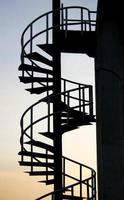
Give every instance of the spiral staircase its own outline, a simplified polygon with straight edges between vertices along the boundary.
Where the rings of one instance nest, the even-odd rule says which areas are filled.
[[[93,122],[95,122],[95,118],[93,112],[93,98],[92,87],[93,86],[74,82],[74,81],[62,78],[60,79],[61,91],[58,93],[55,92],[54,78],[55,80],[55,62],[54,58],[56,53],[53,37],[53,33],[55,29],[58,29],[57,36],[58,42],[57,51],[69,53],[84,53],[92,57],[95,57],[95,18],[96,12],[90,11],[86,8],[75,6],[77,7],[62,7],[59,9],[48,12],[40,16],[28,25],[22,35],[21,44],[22,48],[21,57],[21,64],[18,69],[22,73],[19,77],[20,81],[30,86],[26,90],[32,94],[42,95],[39,101],[30,106],[23,114],[21,120],[21,139],[20,137],[21,148],[19,155],[21,156],[20,165],[27,166],[29,170],[27,173],[32,176],[38,176],[42,178],[41,182],[47,185],[52,185],[54,186],[57,176],[55,176],[56,162],[55,154],[57,150],[55,144],[56,137],[59,143],[59,136],[62,136],[66,132],[76,129],[80,126],[89,125]],[[61,161],[60,175],[62,179],[62,187],[57,189],[54,188],[53,191],[36,199],[38,200],[45,199],[60,200],[64,199],[83,200],[83,199],[90,200],[96,200],[96,172],[91,168],[71,159],[61,155],[60,157]],[[52,22],[53,16],[57,13],[59,13],[60,19],[60,23],[55,25]],[[76,170],[77,176],[73,175],[68,169],[68,165],[72,166],[76,166]],[[59,129],[58,133],[55,132],[54,126],[54,122],[58,117]],[[73,11],[79,14],[73,18]],[[54,108],[57,104],[57,108],[56,112]]]

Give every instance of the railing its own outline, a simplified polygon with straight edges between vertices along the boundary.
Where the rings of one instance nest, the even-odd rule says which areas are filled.
[[[86,31],[95,31],[96,21],[96,11],[91,11],[86,8],[77,6],[73,6],[69,7],[63,7],[57,10],[51,11],[44,14],[40,16],[30,23],[24,31],[22,35],[21,42],[22,50],[21,59],[23,64],[24,62],[24,55],[28,54],[26,53],[31,53],[35,48],[38,43],[52,44],[52,32],[53,28],[55,28],[52,23],[52,16],[57,12],[61,13],[60,14],[60,20],[61,18],[60,24],[56,25],[56,27],[60,27],[61,30],[65,30],[66,33],[69,30],[73,30],[75,29],[81,31],[81,32]],[[34,62],[30,60],[32,64]],[[76,17],[75,15],[76,12]],[[42,23],[42,28],[41,26]],[[42,38],[41,36],[42,34]]]
[[[32,144],[25,144],[29,141],[35,141],[39,140],[39,134],[34,134],[42,131],[36,126],[40,123],[39,127],[43,127],[42,132],[49,132],[53,133],[53,125],[52,121],[53,117],[56,113],[53,113],[53,109],[51,103],[57,95],[61,96],[61,100],[65,106],[60,112],[67,112],[67,123],[69,123],[70,113],[70,109],[81,112],[85,115],[86,114],[93,117],[93,101],[92,86],[78,83],[65,79],[61,79],[62,83],[62,93],[55,95],[49,95],[49,92],[47,92],[47,96],[35,103],[26,110],[23,115],[21,119],[21,149],[22,152],[25,151],[33,153],[35,148]],[[96,12],[92,12],[85,8],[79,7],[69,7],[63,8],[63,7],[58,10],[52,11],[40,16],[36,19],[27,27],[23,33],[21,41],[22,48],[22,52],[21,56],[22,64],[28,64],[39,67],[36,62],[35,62],[30,59],[25,58],[26,54],[34,52],[37,44],[45,42],[45,44],[52,44],[52,32],[53,28],[52,19],[52,15],[56,12],[60,12],[61,23],[55,27],[60,27],[60,31],[65,31],[66,35],[68,30],[75,29],[79,30],[83,33],[85,31],[95,31],[95,18],[91,16],[97,13]],[[43,199],[49,196],[54,200],[56,194],[61,191],[63,194],[69,190],[72,197],[75,195],[75,191],[79,191],[79,195],[84,198],[84,194],[82,192],[84,188],[85,192],[85,198],[88,200],[95,200],[96,193],[95,182],[95,171],[88,167],[63,156],[63,187],[61,190],[50,193],[37,199]],[[70,174],[66,172],[66,162],[68,161],[75,164],[79,167],[79,177],[77,178]],[[77,182],[66,187],[66,179],[67,177]],[[37,158],[33,154],[30,158],[31,164],[34,160],[38,162],[42,162],[42,160]],[[84,167],[90,172],[87,178],[83,178]],[[47,103],[47,108],[43,110],[43,106],[39,107],[45,100]],[[75,11],[78,10],[79,17],[73,17],[73,11]],[[25,71],[28,75],[34,77],[34,72]],[[22,162],[26,161],[27,157],[22,154]],[[33,172],[33,165],[31,165],[31,172]],[[24,70],[21,75],[24,76]],[[32,83],[32,88],[34,87],[34,83]],[[47,141],[43,139],[44,144]],[[43,82],[39,84],[44,85]],[[43,27],[40,27],[42,23]],[[47,79],[48,77],[47,73],[46,75]],[[46,149],[46,155],[48,152]],[[46,163],[48,161],[46,158]],[[45,169],[48,171],[48,168]],[[48,179],[48,176],[45,177]],[[51,141],[49,144],[51,145]]]
[[[67,124],[69,123],[70,113],[70,109],[76,110],[81,112],[85,115],[86,111],[89,116],[93,117],[93,113],[92,86],[85,85],[64,79],[63,80],[62,78],[64,91],[62,93],[55,95],[51,95],[44,98],[35,103],[26,110],[22,116],[21,121],[21,129],[22,133],[21,140],[21,144],[22,152],[25,148],[23,147],[27,144],[24,143],[27,141],[27,138],[31,140],[37,140],[36,133],[34,137],[34,130],[35,126],[39,123],[43,123],[44,125],[42,129],[43,132],[53,132],[53,126],[52,119],[54,114],[52,108],[51,102],[53,102],[54,98],[59,95],[61,96],[61,100],[65,106],[66,107],[61,110],[58,112],[62,112],[66,111],[67,115]],[[43,110],[42,106],[41,105],[45,100],[48,104],[47,105],[47,112]],[[31,148],[30,151],[33,152],[33,148],[31,144]],[[68,89],[66,88],[71,87],[75,89]],[[23,160],[23,155],[22,157],[22,162]],[[69,82],[70,83],[72,84],[70,86]],[[38,111],[41,110],[41,112]],[[46,125],[47,122],[47,127]],[[41,131],[40,129],[39,132]]]
[[[33,60],[29,58],[27,60],[26,55],[29,53],[35,52],[35,50],[38,52],[37,44],[43,44],[41,43],[51,44],[52,42],[52,34],[53,28],[55,28],[52,23],[52,18],[54,13],[59,12],[60,14],[60,20],[61,18],[60,24],[56,25],[62,30],[64,30],[66,35],[68,30],[72,30],[77,29],[83,33],[83,31],[93,31],[95,30],[96,22],[96,13],[95,11],[91,11],[86,8],[81,7],[77,6],[73,7],[74,6],[69,7],[65,7],[61,6],[63,7],[57,10],[48,12],[40,16],[30,23],[24,31],[22,35],[21,41],[22,51],[21,56],[21,60],[22,64],[29,64],[29,63],[34,67],[40,67],[40,64]],[[25,71],[28,76],[34,77],[34,73],[32,70],[31,72],[22,70],[22,77],[26,76],[25,75]],[[34,88],[35,83],[31,82],[31,88]],[[38,83],[42,86],[46,86],[46,84],[42,83]],[[46,73],[46,74],[46,78],[52,77]],[[41,53],[44,55],[44,52]],[[48,95],[50,94],[48,91]],[[76,12],[76,17],[75,15]]]
[[[71,185],[70,187],[71,191],[70,189],[71,196],[77,195],[83,198],[84,196],[88,199],[92,199],[95,200],[96,194],[96,172],[91,168],[87,166],[73,160],[69,158],[63,156],[63,174],[66,176],[63,176],[63,186],[65,189],[65,181],[66,177],[68,177],[76,181],[78,181],[78,183],[77,193],[73,193],[76,191],[74,189],[77,185]],[[76,174],[79,176],[77,177],[73,175],[74,171],[72,169],[74,169],[74,164],[76,168]],[[67,174],[67,170],[70,165],[71,167],[71,170],[69,170],[73,173],[69,175],[69,171]]]
[[[87,166],[73,160],[63,156],[62,159],[63,157],[63,188],[59,190],[52,192],[51,192],[36,199],[37,200],[45,199],[47,198],[48,200],[48,197],[53,200],[55,199],[56,194],[59,194],[63,196],[65,195],[69,195],[71,199],[76,196],[77,196],[83,199],[90,200],[96,200],[96,173],[92,168],[88,167]],[[77,166],[79,169],[79,178],[75,178],[74,175],[70,175],[66,173],[66,162],[69,162],[67,161],[71,162],[72,166],[71,166],[72,168],[73,164],[77,165]],[[65,182],[66,178],[67,177],[76,181],[76,183],[66,186]],[[86,169],[88,174],[84,176],[84,172],[86,171]]]
[[[93,90],[91,85],[88,85],[79,83],[69,80],[62,78],[62,90],[63,92],[61,93],[62,97],[62,101],[68,106],[66,107],[73,107],[73,109],[75,109],[85,114],[87,113],[88,115],[93,116]],[[69,90],[70,88],[74,88],[70,90]]]

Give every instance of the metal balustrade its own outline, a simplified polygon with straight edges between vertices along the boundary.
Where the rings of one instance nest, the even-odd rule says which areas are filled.
[[[50,180],[49,175],[54,177],[54,163],[48,161],[54,158],[54,144],[53,119],[56,114],[60,114],[61,118],[61,134],[68,131],[78,128],[85,120],[87,125],[94,120],[93,107],[93,90],[91,85],[82,84],[62,78],[61,79],[61,92],[55,95],[48,90],[44,90],[45,94],[41,99],[29,107],[23,114],[20,122],[21,128],[21,136],[20,140],[21,146],[21,153],[20,151],[21,159],[20,164],[26,166],[30,166],[30,175],[38,175],[40,171],[36,169],[37,165],[39,169],[43,165],[45,169],[44,173],[46,185]],[[67,36],[69,30],[75,30],[80,31],[83,38],[83,32],[90,32],[95,31],[96,21],[95,17],[96,13],[95,11],[91,11],[86,8],[77,6],[65,7],[62,6],[61,8],[44,14],[37,18],[27,26],[22,35],[21,42],[22,49],[21,56],[22,68],[19,69],[22,71],[22,82],[27,83],[31,82],[31,87],[32,91],[37,85],[47,88],[52,86],[52,80],[53,74],[50,65],[45,63],[49,55],[48,63],[52,63],[51,54],[44,57],[42,63],[38,62],[27,56],[37,51],[37,44],[51,44],[53,43],[52,39],[53,29],[58,28],[60,32],[64,32],[65,36]],[[96,200],[96,174],[93,169],[66,157],[62,156],[62,176],[63,178],[62,183],[63,187],[56,191],[47,194],[37,199],[37,200],[44,199],[56,199],[56,194],[60,194],[64,197],[70,195],[70,199],[74,199],[76,195],[81,199],[92,200]],[[67,162],[78,167],[77,173],[80,177],[76,177],[67,171]],[[60,110],[56,112],[53,112],[53,104],[58,97],[61,100],[60,105]],[[60,13],[60,24],[53,26],[52,19],[56,13]],[[36,81],[37,75],[39,72],[43,74],[43,81]],[[77,117],[82,120],[79,124],[74,117],[75,112],[82,117]],[[68,178],[76,183],[66,185],[66,181]],[[84,176],[84,174],[85,169],[88,175]],[[43,51],[39,54],[45,56]],[[41,65],[45,64],[43,69]],[[23,78],[29,78],[28,81]],[[76,12],[76,16],[72,14]],[[42,23],[42,27],[38,25]],[[71,120],[74,120],[72,125]],[[50,74],[47,73],[48,69]],[[40,115],[38,114],[40,109]],[[45,136],[48,139],[44,139]]]

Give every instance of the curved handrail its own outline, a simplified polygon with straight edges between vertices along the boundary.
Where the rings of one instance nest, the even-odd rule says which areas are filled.
[[[47,31],[51,30],[56,27],[60,26],[61,27],[80,24],[84,22],[88,24],[91,24],[93,27],[93,23],[92,25],[91,22],[95,22],[95,20],[92,20],[90,14],[92,13],[96,13],[96,11],[91,11],[88,9],[84,7],[78,6],[67,6],[69,7],[65,7],[58,9],[57,9],[53,11],[53,10],[41,15],[41,16],[38,17],[29,24],[25,29],[22,34],[21,41],[22,51],[24,55],[26,52],[24,50],[27,45],[31,41],[39,35]],[[31,35],[29,40],[24,44],[24,38],[25,34],[28,30],[28,29],[32,28],[32,27],[35,23],[36,22],[41,19],[45,17],[51,15],[49,14],[53,14],[57,12],[63,12],[65,10],[67,13],[69,9],[70,10],[71,9],[80,9],[82,13],[82,10],[86,10],[88,15],[88,19],[90,20],[84,20],[82,15],[82,17],[81,18],[79,23],[79,20],[75,20],[77,21],[73,23],[69,23],[68,20],[67,15],[66,18],[66,23],[63,22],[65,21],[60,22],[62,23],[55,26],[51,25],[51,27],[48,27],[48,25],[46,25],[46,28],[39,32],[33,36],[34,35]],[[64,20],[63,18],[62,20]],[[21,57],[22,59],[22,56]]]
[[[96,173],[94,169],[81,163],[71,159],[67,157],[63,156],[64,159],[65,157],[65,159],[74,163],[82,166],[93,171],[95,173]]]
[[[63,158],[68,160],[79,165],[80,166],[88,169],[91,170],[91,175],[92,173],[91,177],[89,177],[83,180],[80,180],[77,182],[68,186],[62,188],[53,192],[48,193],[36,199],[36,200],[40,200],[45,198],[49,196],[52,196],[53,198],[53,194],[55,197],[55,194],[61,192],[61,193],[66,191],[66,190],[74,188],[74,187],[79,185],[82,184],[87,185],[87,183],[89,188],[90,186],[94,191],[94,193],[92,197],[91,198],[89,197],[83,197],[84,200],[84,198],[88,200],[91,199],[96,196],[95,189],[96,188],[92,188],[94,186],[90,184],[89,181],[93,179],[95,180],[96,176],[96,174],[95,170],[83,164],[73,160],[64,156],[63,157]]]
[[[91,177],[86,178],[85,180],[81,181],[72,176],[69,175],[64,172],[63,173],[64,177],[68,177],[74,180],[79,181],[75,184],[73,184],[69,186],[65,187],[62,189],[45,195],[39,198],[40,199],[44,199],[44,198],[49,196],[51,195],[55,195],[56,193],[61,191],[61,192],[65,191],[70,188],[77,186],[79,184],[87,184],[85,185],[89,184],[88,187],[92,187],[88,182],[92,179],[96,178],[94,177],[95,175],[95,171],[91,168],[78,162],[74,161],[71,159],[64,156],[62,158],[69,161],[79,165],[82,167],[89,169],[89,170],[93,172],[92,173]],[[28,112],[29,111],[34,107],[45,100],[45,98],[50,99],[48,100],[49,102],[51,97],[52,98],[58,95],[61,95],[66,93],[67,92],[72,92],[77,90],[79,89],[78,87],[70,90],[68,90],[66,91],[56,95],[51,95],[48,97],[43,98],[38,101],[28,108],[23,114],[21,120],[21,127],[23,127],[22,124],[25,116]],[[48,116],[48,115],[45,116],[40,118],[32,122],[32,124],[31,124],[24,129],[22,131],[22,136],[20,140],[21,140],[22,143],[23,139],[24,135],[30,139],[32,138],[26,133],[28,129],[32,126],[45,119],[49,117]],[[39,159],[33,156],[32,157],[38,162],[42,162]],[[86,106],[91,102],[85,102],[85,106]],[[56,113],[51,113],[49,116],[51,116],[55,114]],[[77,107],[78,106],[75,106],[71,108],[73,108],[73,109]],[[27,150],[24,147],[23,145],[23,150]]]
[[[28,28],[37,21],[41,18],[43,18],[43,17],[52,13],[54,13],[60,11],[64,9],[76,9],[74,8],[79,9],[84,9],[88,11],[88,13],[93,12],[91,13],[96,13],[96,11],[91,11],[87,8],[79,6],[70,6],[61,8],[53,10],[52,10],[41,15],[35,19],[30,23],[29,24],[25,29],[23,32],[22,37],[23,37]]]
[[[69,93],[77,90],[80,88],[74,88],[76,89],[67,90],[66,92],[62,92],[58,94],[54,95],[51,95],[46,97],[39,100],[33,104],[28,108],[26,109],[21,118],[20,123],[21,127],[23,127],[23,120],[25,116],[28,112],[30,110],[37,105],[42,102],[44,102],[45,99],[49,99],[48,101],[50,102],[51,97],[53,100],[53,97],[56,97],[60,95],[64,95],[65,93]],[[23,134],[26,134],[27,136],[26,131],[33,125],[34,125],[39,122],[49,117],[48,116],[48,115],[45,116],[40,118],[35,121],[23,130]],[[83,104],[83,106],[87,106],[91,104],[93,102],[90,102],[86,100],[82,100],[80,101],[84,101],[87,103]],[[59,112],[49,114],[49,116],[53,116],[55,114],[60,113],[60,111],[57,111]],[[74,107],[70,107],[73,109],[80,107],[78,106],[72,106]],[[67,109],[62,109],[65,110]],[[81,88],[83,88],[82,86]]]
[[[64,26],[66,32],[68,28],[68,26],[81,24],[82,25],[84,22],[85,26],[87,24],[93,26],[95,26],[90,22],[96,22],[90,18],[90,13],[95,13],[95,11],[92,11],[92,12],[88,9],[83,7],[77,6],[71,6],[69,7],[62,8],[52,11],[50,11],[40,16],[34,20],[27,26],[22,35],[21,42],[22,47],[22,51],[21,55],[22,63],[24,63],[24,56],[27,55],[26,48],[29,43],[31,48],[33,47],[33,40],[38,36],[46,32],[46,37],[49,37],[48,31],[53,30],[53,28],[55,28],[59,27],[63,30]],[[79,105],[73,106],[71,106],[67,105],[72,109],[76,109],[81,107],[81,106],[85,107],[90,105],[94,103],[89,98],[89,100],[77,98],[72,96],[71,93],[77,91],[83,90],[86,88],[90,88],[93,86],[89,85],[83,84],[72,81],[62,78],[61,81],[68,83],[74,84],[77,86],[73,89],[68,89],[64,88],[64,91],[60,93],[55,95],[53,94],[49,95],[46,97],[41,99],[29,107],[23,114],[20,122],[22,129],[22,134],[20,140],[21,144],[23,144],[24,136],[28,137],[29,139],[33,141],[33,140],[27,131],[32,127],[39,122],[40,122],[47,118],[52,116],[57,113],[60,113],[61,111],[59,111],[55,113],[50,113],[31,122],[31,124],[24,128],[23,125],[23,121],[27,113],[33,109],[33,108],[46,100],[47,100],[49,105],[52,101],[50,100],[53,99],[57,97],[58,95],[66,97],[70,99],[74,99],[78,101],[80,100],[80,101]],[[37,200],[43,199],[51,195],[53,196],[57,193],[66,191],[66,190],[71,188],[71,189],[80,184],[84,184],[88,186],[88,190],[90,186],[93,190],[92,198],[94,197],[93,195],[96,195],[94,186],[88,181],[95,181],[95,175],[96,175],[95,171],[91,168],[87,166],[68,158],[64,156],[62,158],[64,161],[67,160],[87,169],[91,171],[91,176],[87,178],[84,180],[79,180],[74,177],[67,174],[63,170],[64,179],[66,176],[73,179],[78,182],[74,184],[72,184],[61,189],[50,193],[38,198]],[[34,24],[39,20],[45,17],[49,18],[49,15],[53,14],[56,12],[63,12],[65,9],[66,15],[65,20],[63,17],[61,23],[55,26],[51,25],[51,27],[47,24],[45,29],[41,31],[36,33],[33,35],[32,29]],[[85,19],[81,18],[80,20],[72,20],[68,19],[67,15],[67,11],[71,9],[80,9],[82,13],[82,10],[86,10],[88,14],[88,19],[83,20]],[[28,30],[31,31],[30,38],[30,39],[25,42],[25,35]],[[39,66],[29,58],[27,59],[35,66]],[[36,160],[34,161],[40,162],[42,162],[41,161],[32,155],[32,158]],[[62,111],[66,111],[68,110],[68,109],[64,107]],[[24,144],[22,150],[26,151]],[[27,71],[25,72],[27,72],[30,77],[32,75]],[[81,30],[83,31],[83,27],[81,26]],[[90,199],[89,195],[86,199]],[[47,43],[49,40],[49,38],[47,38]],[[84,105],[81,105],[82,101]],[[43,85],[45,84],[40,83]],[[51,169],[53,169],[52,166]]]
[[[55,11],[50,11],[38,17],[29,24],[25,29],[22,34],[21,41],[22,50],[21,57],[22,63],[24,63],[24,56],[28,55],[27,54],[25,49],[28,44],[30,44],[31,48],[33,48],[33,40],[38,36],[46,32],[47,32],[48,35],[48,31],[53,30],[53,28],[60,27],[62,27],[67,26],[80,24],[84,22],[89,24],[93,21],[91,18],[90,13],[96,13],[95,11],[91,11],[88,9],[84,7],[78,6],[70,6],[66,7],[63,7],[59,9],[53,10]],[[49,15],[53,14],[59,11],[60,13],[61,11],[63,15],[64,10],[66,12],[66,16],[68,13],[68,11],[72,10],[70,9],[79,9],[81,13],[81,18],[79,23],[79,20],[73,23],[68,22],[68,16],[67,15],[66,17],[66,23],[64,23],[63,18],[61,23],[55,26],[51,25],[51,27],[49,27],[49,24],[45,25],[46,27],[41,31],[33,35],[33,26],[37,21],[43,19],[41,18],[47,17],[49,20]],[[25,35],[28,30],[31,32],[29,40],[28,39],[25,43],[24,41]],[[83,19],[83,10],[87,11],[88,19],[89,20]],[[36,62],[29,58],[28,59],[32,65],[37,66]],[[25,72],[27,72],[30,77],[32,75],[27,71]],[[45,84],[38,82],[43,86],[45,86]]]
[[[21,120],[28,111],[39,103],[41,102],[45,102],[43,101],[49,99],[49,100],[53,98],[54,97],[61,95],[65,95],[63,94],[68,93],[75,91],[79,89],[79,87],[72,89],[56,94],[53,94],[43,98],[39,100],[33,104],[28,108],[26,109],[21,118]],[[67,79],[62,78],[62,80],[64,80],[71,83],[78,84],[78,85],[87,86],[84,88],[87,88],[91,86],[92,85],[87,85],[79,83],[72,81],[71,81]],[[86,100],[82,100],[86,102],[88,101]],[[82,90],[84,87],[81,87]],[[88,104],[87,104],[85,105],[90,105]]]
[[[63,188],[59,190],[57,190],[53,192],[48,193],[36,199],[36,200],[40,200],[45,198],[49,196],[53,196],[54,195],[55,197],[55,194],[61,192],[65,192],[67,190],[71,188],[73,188],[78,185],[80,184],[80,182],[81,181],[78,182],[74,184],[72,184]],[[95,197],[95,193],[94,196],[91,197],[92,198],[83,197],[83,199],[89,200],[93,198],[94,197]],[[81,182],[82,184],[86,184],[84,183],[87,182],[89,179],[90,178],[86,179],[85,180]]]

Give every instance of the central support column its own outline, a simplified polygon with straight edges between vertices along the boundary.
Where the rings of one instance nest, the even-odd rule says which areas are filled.
[[[55,162],[54,169],[54,189],[55,191],[61,189],[62,187],[62,145],[61,126],[61,114],[59,113],[61,106],[60,107],[61,101],[61,96],[56,94],[60,94],[61,92],[61,53],[59,49],[59,43],[60,19],[60,10],[59,12],[60,6],[60,0],[53,0],[53,12],[54,10],[53,17],[53,61],[54,65],[53,70],[53,88],[54,86],[53,92],[56,97],[54,98],[53,107],[53,112],[55,113],[53,119],[54,122],[53,127],[55,137],[54,142],[55,153],[54,154],[54,164]],[[55,194],[55,200],[62,200],[62,196],[61,192]]]

